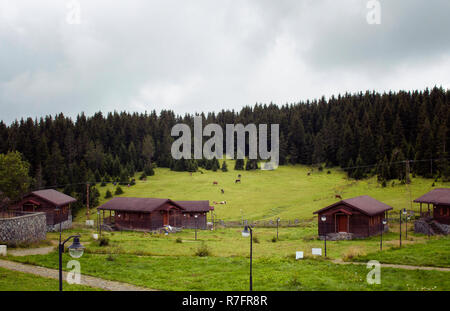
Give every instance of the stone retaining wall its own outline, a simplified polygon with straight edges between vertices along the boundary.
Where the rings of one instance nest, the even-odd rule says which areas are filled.
[[[46,239],[46,217],[45,213],[40,212],[38,213],[32,213],[21,216],[9,218],[0,218],[0,242],[5,243],[9,243],[32,242],[38,241]]]

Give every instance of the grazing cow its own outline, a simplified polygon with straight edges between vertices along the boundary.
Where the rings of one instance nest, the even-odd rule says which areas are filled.
[[[213,181],[213,185],[218,185],[218,182],[217,181]]]
[[[221,193],[224,194],[224,189],[221,189]]]
[[[241,174],[239,174],[238,176],[239,180],[241,178]]]
[[[335,198],[343,200],[341,199],[343,199],[341,195],[337,194],[336,193]]]
[[[226,204],[226,201],[222,201],[220,202],[218,203],[220,204]]]
[[[214,205],[218,204],[218,202],[214,201],[213,202]]]
[[[308,171],[307,176],[310,176],[311,174],[311,172],[309,172]]]
[[[240,179],[236,179],[235,182],[236,183],[241,183],[241,180]]]

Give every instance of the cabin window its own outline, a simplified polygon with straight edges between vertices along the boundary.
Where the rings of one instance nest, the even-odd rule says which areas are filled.
[[[440,216],[443,216],[444,214],[444,208],[441,207],[440,210]]]

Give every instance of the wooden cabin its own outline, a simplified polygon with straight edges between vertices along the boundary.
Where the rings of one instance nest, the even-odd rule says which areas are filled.
[[[412,202],[420,203],[420,213],[421,217],[431,217],[439,223],[443,224],[450,225],[450,188],[436,188],[416,199]],[[427,204],[427,211],[423,211],[423,204]],[[431,204],[431,209],[429,208]]]
[[[323,236],[334,233],[352,233],[354,237],[366,237],[378,234],[383,230],[382,220],[387,218],[387,212],[394,208],[366,195],[339,201],[313,213],[318,215],[318,228],[319,236]],[[324,223],[321,219],[322,216],[326,216],[326,220]]]
[[[114,226],[119,229],[138,230],[156,230],[164,226],[169,225],[175,227],[206,229],[206,215],[210,208],[209,201],[173,201],[169,199],[117,197],[112,199],[96,209],[100,211],[103,218],[103,223]]]
[[[53,189],[47,189],[45,190],[34,191],[25,195],[22,200],[12,206],[12,209],[27,212],[45,212],[46,214],[47,227],[56,225],[62,222],[71,222],[71,204],[76,202],[76,199]]]

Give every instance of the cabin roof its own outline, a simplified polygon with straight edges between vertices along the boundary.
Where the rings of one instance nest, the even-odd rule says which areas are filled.
[[[146,198],[124,197],[117,197],[110,200],[96,209],[103,210],[115,210],[119,211],[142,212],[151,212],[165,205],[166,204],[170,204],[182,208],[181,206],[174,202],[169,199],[157,198]]]
[[[441,204],[450,205],[450,188],[436,188],[414,200],[414,202],[418,203],[422,203]]]
[[[314,214],[317,214],[333,208],[340,205],[345,205],[357,210],[369,216],[372,216],[392,209],[394,208],[369,196],[365,194],[364,196],[360,196],[348,199],[342,200],[319,210],[314,212]]]
[[[202,200],[198,201],[174,201],[178,204],[186,210],[186,211],[191,212],[208,212],[210,209],[209,201],[207,200]]]
[[[100,210],[116,210],[120,211],[143,212],[151,212],[158,209],[162,207],[166,204],[174,205],[185,211],[190,212],[205,212],[209,211],[209,201],[205,200],[201,201],[174,201],[169,199],[159,198],[145,198],[123,197],[116,197],[105,203],[97,208]]]
[[[51,203],[58,207],[60,207],[77,201],[76,199],[72,197],[60,192],[53,189],[47,189],[43,190],[34,191],[25,196],[25,197],[34,196],[38,197]]]

